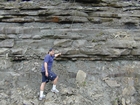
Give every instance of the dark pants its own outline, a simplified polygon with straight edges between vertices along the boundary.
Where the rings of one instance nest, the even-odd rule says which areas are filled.
[[[45,72],[41,72],[42,76],[42,82],[44,82],[48,83],[50,81],[48,80],[54,81],[57,76],[54,72],[50,71],[48,73],[48,78],[45,74]]]

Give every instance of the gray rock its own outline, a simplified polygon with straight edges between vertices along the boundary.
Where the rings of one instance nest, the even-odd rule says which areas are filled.
[[[76,93],[76,89],[75,89],[71,87],[68,87],[64,88],[64,86],[61,90],[61,94],[64,95],[70,95],[68,96],[73,95],[77,94]]]
[[[63,39],[73,39],[74,40],[78,39],[82,39],[86,37],[86,35],[80,35],[73,32],[66,32],[68,31],[64,29],[63,31],[63,29],[61,30],[55,31],[55,33],[54,38]],[[63,33],[61,32],[64,31]]]
[[[62,39],[60,40],[55,40],[54,42],[54,46],[57,47],[70,47],[72,43],[72,41],[68,39]]]
[[[85,83],[83,82],[86,82],[86,75],[87,75],[84,71],[80,70],[79,70],[77,74],[76,79],[77,83],[81,85]]]
[[[81,48],[79,49],[81,53],[88,55],[112,55],[110,53],[110,49],[103,45],[96,45],[98,46],[93,47],[95,46],[88,46],[85,48]],[[89,47],[91,48],[88,48]]]
[[[20,15],[29,15],[34,16],[38,15],[38,11],[27,10],[29,11],[24,11],[20,12]],[[18,14],[19,14],[19,13],[18,12]]]
[[[28,39],[32,38],[32,35],[26,34],[21,34],[20,33],[19,38],[24,39]]]
[[[14,45],[15,44],[14,39],[7,39],[5,40],[0,42],[0,47],[3,48],[12,48]]]
[[[118,105],[118,100],[115,100],[113,103],[113,105]]]
[[[37,40],[42,38],[43,35],[36,35],[32,36],[32,38]]]
[[[22,55],[23,53],[23,49],[19,48],[15,48],[17,49],[11,49],[11,50],[10,54],[15,55]]]
[[[122,95],[125,96],[125,95],[130,96],[134,95],[136,91],[134,87],[133,86],[129,86],[129,87],[124,88],[122,92]]]
[[[24,3],[25,2],[21,3],[20,7],[21,5],[21,9],[39,9],[40,7],[37,3],[31,2],[26,2]]]
[[[3,19],[2,22],[11,22],[20,23],[25,22],[24,18],[14,18],[12,19]]]
[[[3,19],[4,17],[5,16],[0,16],[0,19]]]
[[[23,30],[23,34],[32,34],[32,35],[40,33],[40,28],[35,27],[31,26],[30,27],[26,27],[22,28]]]
[[[112,5],[115,7],[128,7],[133,5],[133,3],[131,2],[117,2]]]
[[[118,57],[122,55],[122,56],[125,55],[123,56],[131,54],[131,50],[127,49],[116,49],[112,48],[114,49],[111,48],[109,51],[110,55],[110,57]]]
[[[88,19],[86,17],[74,16],[66,16],[68,17],[65,16],[61,17],[63,16],[59,17],[61,16],[58,17],[60,21],[58,22],[63,23],[68,23],[72,22],[77,23],[83,23],[88,22]]]
[[[5,57],[7,52],[8,54],[9,49],[8,48],[1,48],[0,51],[0,55],[5,55]]]
[[[140,55],[140,49],[133,49],[131,53],[133,55],[137,55],[135,56]]]
[[[132,77],[130,78],[128,78],[128,86],[134,86],[134,78]]]
[[[91,97],[95,100],[96,100],[100,98],[101,97],[103,97],[103,94],[97,94]]]
[[[120,87],[121,85],[117,83],[117,81],[109,79],[106,79],[105,82],[111,87]]]
[[[126,102],[126,104],[130,104],[131,100],[130,102],[130,99],[127,99]]]
[[[46,99],[50,101],[53,101],[53,96],[54,98],[55,94],[51,92],[50,92],[48,93],[47,94]]]
[[[86,17],[89,15],[85,13],[80,11],[75,10],[71,11],[69,10],[67,11],[56,12],[54,15],[61,16],[73,16]]]
[[[4,34],[5,32],[4,27],[1,27],[0,30],[0,34]]]
[[[43,104],[46,105],[60,105],[54,102],[47,102],[47,101]]]
[[[32,103],[28,100],[23,100],[23,105],[32,105]]]
[[[36,99],[31,100],[31,103],[35,105],[39,105],[39,100],[35,98]]]
[[[6,35],[4,34],[0,34],[0,39],[6,39]]]
[[[80,47],[85,46],[85,44],[88,42],[85,40],[80,39],[82,40],[77,40],[73,42],[73,46],[80,48]]]
[[[96,3],[100,2],[100,0],[77,0],[75,1],[82,2],[91,2]]]
[[[0,103],[2,105],[7,105],[7,101],[5,100],[1,100]]]
[[[80,53],[79,50],[80,49],[75,49],[71,47],[66,47],[68,48],[58,49],[63,52],[62,53],[62,54],[71,55],[75,55]]]
[[[41,34],[40,32],[41,37],[53,37],[55,33],[53,30],[41,30]]]
[[[74,96],[67,97],[65,98],[67,99],[63,100],[63,104],[65,104],[70,105],[68,104],[78,105],[83,104],[84,105],[89,104],[87,105],[92,105],[92,101],[89,100],[85,98],[79,94],[78,94]]]
[[[34,105],[105,105],[131,104],[136,105],[139,101],[139,95],[140,91],[139,87],[140,67],[140,62],[138,61],[140,52],[139,33],[140,4],[134,0],[125,1],[121,0],[120,1],[114,0],[75,0],[77,1],[70,0],[66,1],[60,0],[32,0],[29,2],[21,2],[18,0],[15,2],[2,2],[3,0],[0,3],[0,43],[1,48],[0,53],[0,104],[15,105],[31,104]],[[62,52],[62,55],[54,59],[53,71],[59,76],[58,89],[60,94],[55,94],[50,91],[52,84],[48,84],[45,88],[46,98],[40,102],[38,99],[37,92],[39,92],[39,88],[41,81],[41,75],[40,71],[44,57],[50,47],[55,47],[58,51],[56,52]],[[78,75],[78,70],[85,70],[82,72],[85,72]],[[102,77],[109,77],[109,79],[102,80]],[[81,82],[81,85],[76,84],[77,80]]]
[[[5,34],[18,34],[20,29],[19,27],[5,27],[4,30]]]
[[[88,16],[95,17],[101,17],[108,18],[106,17],[110,18],[108,17],[115,18],[120,18],[118,15],[118,14],[108,12],[104,13],[106,12],[98,12],[94,13],[95,12],[89,14],[91,15]]]
[[[6,37],[10,39],[18,39],[18,36],[14,34],[8,34]]]
[[[123,97],[122,100],[122,105],[126,105],[125,99]]]
[[[44,15],[48,16],[56,13],[61,13],[60,10],[58,10],[52,9],[54,10],[50,9],[52,10],[48,9],[46,10],[39,10],[37,15],[41,15],[46,16]]]
[[[122,39],[118,40],[119,39],[111,40],[110,39],[106,42],[106,46],[113,48],[121,48],[119,49],[124,48],[122,49],[128,48],[129,49],[136,48],[136,42],[133,40],[131,40],[127,39],[129,40],[125,39],[127,40]]]

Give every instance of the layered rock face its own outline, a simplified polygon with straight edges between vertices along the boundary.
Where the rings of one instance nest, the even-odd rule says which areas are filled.
[[[35,1],[25,2],[1,2],[0,5],[0,67],[0,104],[3,105],[74,105],[140,105],[140,82],[139,84],[140,74],[139,68],[140,44],[140,5],[139,1],[107,0],[84,0],[66,1],[56,0],[52,1],[36,0]],[[58,94],[54,94],[50,92],[51,87],[51,83],[47,84],[45,91],[46,97],[42,102],[38,101],[38,94],[41,81],[41,76],[40,71],[43,59],[48,50],[52,47],[56,49],[56,52],[62,52],[61,56],[55,59],[53,70],[58,74],[59,78],[58,88],[61,92]],[[79,75],[83,76],[82,83],[79,80],[81,79]],[[84,71],[80,74],[78,71],[80,70]]]

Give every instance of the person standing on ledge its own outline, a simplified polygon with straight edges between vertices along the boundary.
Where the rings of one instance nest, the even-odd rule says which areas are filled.
[[[40,88],[40,93],[39,100],[43,100],[41,99],[45,98],[44,91],[44,89],[47,82],[48,84],[49,80],[53,81],[53,86],[51,90],[52,92],[56,93],[60,92],[56,89],[56,85],[58,80],[58,76],[51,70],[52,68],[54,58],[59,56],[60,54],[61,56],[61,53],[55,54],[55,53],[54,49],[51,48],[48,53],[45,57],[43,63],[41,71],[42,77],[42,82]]]

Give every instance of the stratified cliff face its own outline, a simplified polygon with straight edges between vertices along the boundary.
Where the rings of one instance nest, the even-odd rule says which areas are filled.
[[[140,1],[108,0],[73,0],[69,1],[55,0],[35,0],[28,2],[1,2],[0,5],[0,74],[0,104],[3,105],[139,105],[140,103],[140,73],[139,68],[140,64],[139,60],[140,52]],[[38,101],[38,94],[41,81],[41,76],[40,71],[43,59],[48,50],[53,47],[56,49],[56,52],[62,52],[61,56],[55,59],[53,69],[59,77],[59,82],[57,86],[61,93],[57,94],[50,93],[51,83],[48,84],[45,89],[46,98],[42,101]],[[80,70],[84,71],[79,73]],[[82,83],[78,80],[81,79]]]
[[[94,3],[86,3],[59,1],[52,2],[50,1],[41,1],[37,3],[33,2],[14,3],[16,2],[1,3],[0,7],[1,9],[0,13],[1,13],[0,19],[1,23],[0,37],[1,41],[0,43],[1,51],[0,55],[4,57],[6,53],[7,55],[14,60],[30,59],[37,58],[43,58],[45,53],[50,47],[54,47],[63,53],[64,56],[61,57],[61,59],[81,60],[108,60],[121,59],[125,60],[130,59],[139,59],[139,38],[139,34],[140,10],[139,3],[130,1],[131,2],[125,2],[121,1],[117,2],[115,1],[100,1],[100,4]]]

